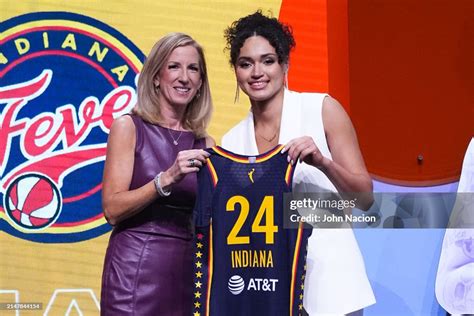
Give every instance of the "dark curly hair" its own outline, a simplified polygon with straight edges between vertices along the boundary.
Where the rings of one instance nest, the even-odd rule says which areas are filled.
[[[241,49],[246,39],[256,35],[261,36],[268,40],[270,44],[274,47],[278,57],[278,61],[280,64],[289,62],[289,53],[296,45],[290,26],[282,23],[273,17],[268,17],[262,14],[261,10],[259,10],[252,14],[235,21],[224,31],[224,35],[227,44],[226,49],[230,51],[230,57],[229,61],[232,67],[235,65]]]

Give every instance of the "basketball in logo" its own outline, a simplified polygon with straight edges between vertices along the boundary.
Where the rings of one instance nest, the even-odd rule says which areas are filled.
[[[52,224],[57,218],[61,209],[61,202],[59,190],[53,182],[43,175],[35,174],[27,174],[21,176],[12,182],[6,193],[4,205],[6,206],[6,211],[12,221],[23,228],[30,229],[37,229],[46,227]]]
[[[228,288],[230,292],[234,295],[236,295],[240,294],[243,290],[245,286],[245,283],[241,276],[235,275],[231,277],[228,282]]]
[[[101,203],[102,177],[108,133],[114,119],[129,112],[136,102],[136,82],[145,56],[133,43],[116,29],[91,17],[69,12],[33,12],[8,19],[0,22],[0,194],[0,230],[18,238],[44,243],[77,242],[94,238],[110,231],[111,227],[103,216]]]

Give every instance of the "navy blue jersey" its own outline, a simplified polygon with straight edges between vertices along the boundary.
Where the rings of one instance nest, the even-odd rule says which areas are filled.
[[[218,146],[207,150],[212,154],[198,174],[198,193],[194,213],[196,227],[194,273],[194,316],[215,315],[299,315],[302,311],[305,270],[305,262],[307,239],[311,233],[311,229],[283,229],[283,193],[291,191],[294,167],[287,162],[287,156],[280,153],[284,146],[280,145],[266,153],[258,156],[242,156],[229,152]]]

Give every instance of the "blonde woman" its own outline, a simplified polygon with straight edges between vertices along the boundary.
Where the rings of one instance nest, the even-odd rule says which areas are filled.
[[[109,135],[103,181],[102,201],[105,218],[115,227],[111,235],[105,259],[102,281],[101,310],[102,315],[190,315],[192,306],[192,208],[194,204],[196,185],[196,173],[203,165],[209,154],[202,149],[214,145],[214,140],[206,134],[206,130],[212,111],[212,104],[204,55],[201,46],[187,34],[172,33],[159,40],[154,46],[145,63],[138,81],[138,101],[131,114],[120,117],[114,121]]]

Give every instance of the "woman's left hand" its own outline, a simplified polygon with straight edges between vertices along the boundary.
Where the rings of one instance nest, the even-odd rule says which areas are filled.
[[[295,165],[299,158],[299,162],[304,162],[317,168],[322,168],[327,158],[324,157],[315,143],[312,137],[308,136],[301,136],[303,137],[296,138],[287,143],[283,148],[282,153],[288,152],[288,161]]]

